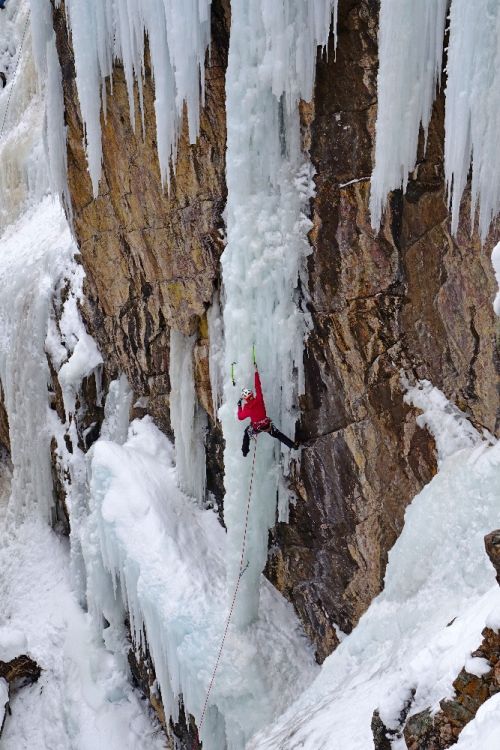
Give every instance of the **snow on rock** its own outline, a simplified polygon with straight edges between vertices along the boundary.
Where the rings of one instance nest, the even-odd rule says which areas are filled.
[[[389,555],[384,591],[376,598],[355,629],[325,662],[318,678],[278,721],[248,744],[248,750],[363,750],[372,746],[371,720],[374,709],[379,708],[385,725],[394,727],[406,700],[416,691],[410,712],[437,707],[439,700],[452,695],[452,682],[481,640],[481,633],[485,625],[492,626],[500,621],[500,592],[493,569],[484,551],[484,535],[498,525],[498,478],[500,474],[500,442],[492,446],[482,443],[478,446],[464,448],[443,459],[438,473],[413,501],[406,512],[404,529]],[[405,746],[395,743],[395,750]]]
[[[178,489],[173,446],[148,418],[131,423],[128,439],[123,446],[101,439],[91,448],[90,471],[90,512],[83,538],[84,555],[89,573],[88,602],[99,624],[101,612],[117,633],[122,626],[124,610],[128,610],[135,643],[140,644],[145,633],[153,660],[166,713],[176,718],[181,694],[187,711],[199,720],[224,629],[227,597],[225,575],[226,537],[213,512],[202,509]],[[276,717],[313,677],[316,671],[312,653],[298,625],[291,607],[266,581],[260,580],[264,602],[261,616],[254,625],[243,632],[231,627],[211,695],[200,737],[206,750],[240,750],[255,731]]]
[[[11,661],[20,655],[27,653],[27,643],[25,635],[23,631],[13,629],[8,626],[0,626],[0,661],[7,662]]]
[[[500,317],[500,243],[498,243],[493,249],[491,258],[497,284],[499,288],[496,294],[495,299],[493,305],[495,314]]]
[[[67,415],[72,414],[75,409],[75,401],[83,379],[102,367],[103,361],[102,357],[93,338],[86,332],[77,303],[83,299],[83,284],[84,272],[82,267],[75,265],[68,277],[68,297],[64,303],[59,323],[59,329],[62,335],[62,342],[69,353],[69,357],[60,367],[58,371],[58,379],[62,389],[65,410]]]
[[[0,547],[0,598],[2,602],[0,626],[21,630],[30,654],[43,670],[37,684],[16,692],[10,699],[11,714],[6,720],[1,742],[2,750],[20,750],[24,748],[53,748],[59,750],[95,750],[101,746],[111,750],[159,750],[164,747],[164,738],[158,725],[153,725],[143,705],[129,683],[126,668],[126,652],[114,657],[96,636],[89,617],[77,604],[70,581],[67,546],[51,530],[43,520],[35,515],[15,528],[10,525],[0,528],[3,543]],[[0,706],[3,689],[0,684]]]
[[[234,361],[237,390],[226,376],[223,404],[219,410],[225,441],[225,489],[224,517],[228,533],[227,565],[229,597],[232,593],[238,576],[253,454],[244,460],[241,453],[242,425],[236,421],[236,403],[242,387],[253,386],[252,346],[255,345],[268,413],[282,431],[294,438],[298,412],[298,397],[303,389],[303,346],[307,323],[298,288],[310,247],[306,236],[312,225],[307,215],[313,191],[313,168],[301,152],[298,100],[312,97],[317,47],[327,43],[333,11],[335,17],[337,3],[329,0],[305,3],[300,0],[282,3],[253,0],[232,5],[230,46],[226,80],[227,100],[227,245],[221,258],[224,298],[225,373]],[[290,453],[265,434],[258,438],[255,474],[248,531],[248,567],[241,583],[234,621],[243,626],[255,620],[258,612],[260,575],[267,557],[268,529],[275,523],[277,494],[279,520],[287,521],[289,492],[281,477],[288,472]]]
[[[464,448],[476,446],[493,438],[485,430],[484,434],[479,433],[468,420],[465,414],[449,401],[444,394],[427,380],[420,380],[412,387],[403,375],[402,384],[406,391],[404,398],[405,402],[423,411],[423,413],[417,417],[416,422],[420,427],[429,429],[436,442],[439,463],[449,456]]]

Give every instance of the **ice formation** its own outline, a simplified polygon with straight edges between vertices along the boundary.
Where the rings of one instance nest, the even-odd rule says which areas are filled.
[[[171,384],[170,413],[175,439],[176,462],[180,486],[186,493],[202,502],[205,496],[206,473],[205,462],[205,435],[207,423],[206,414],[198,403],[195,389],[193,369],[193,352],[196,336],[188,337],[172,329],[170,340],[170,380]]]
[[[500,316],[500,242],[493,249],[491,258],[496,280],[498,286],[498,290],[495,297],[493,305],[496,316]]]
[[[38,88],[37,70],[32,54],[21,54],[21,41],[24,49],[30,51],[31,37],[31,26],[28,19],[28,5],[24,3],[9,3],[1,14],[0,23],[0,69],[6,74],[7,84],[0,91],[0,158],[2,165],[0,172],[0,232],[18,218],[32,199],[39,199],[47,193],[49,188],[49,179],[45,163],[43,143],[41,136],[44,109],[42,96]]]
[[[306,321],[298,290],[299,282],[310,247],[306,235],[312,225],[307,217],[309,200],[313,194],[312,168],[301,151],[298,100],[311,98],[318,45],[327,45],[332,12],[336,13],[336,3],[326,0],[310,3],[294,0],[285,4],[258,0],[233,4],[227,79],[227,246],[221,258],[225,300],[224,309],[225,361],[224,402],[219,411],[226,443],[224,458],[226,491],[224,513],[228,534],[228,586],[231,596],[238,574],[252,460],[241,455],[242,426],[235,419],[236,402],[242,386],[253,386],[252,348],[254,344],[269,415],[283,432],[294,437],[298,410],[298,396],[303,388],[302,362]],[[276,495],[280,492],[279,515],[283,521],[287,518],[288,491],[280,483],[282,461],[286,473],[290,451],[283,452],[265,433],[258,438],[256,464],[248,536],[248,565],[240,587],[235,619],[242,626],[255,619],[258,607],[260,574],[266,562],[268,530],[276,521]],[[227,376],[234,360],[237,390]]]
[[[225,570],[226,536],[212,511],[202,509],[179,489],[173,447],[165,436],[146,418],[132,423],[124,446],[102,438],[90,449],[90,513],[85,521],[82,533],[84,555],[88,572],[88,604],[99,623],[103,614],[115,634],[122,632],[124,611],[129,613],[132,632],[138,647],[146,634],[166,712],[176,718],[181,695],[187,711],[199,720],[224,626],[226,597]],[[259,620],[242,634],[232,628],[211,695],[208,712],[200,734],[206,750],[240,750],[255,731],[276,716],[314,675],[316,671],[311,651],[298,625],[290,605],[267,583],[262,582],[264,605]]]
[[[3,750],[18,750],[22,747],[61,749],[106,747],[110,750],[160,750],[165,744],[157,726],[151,722],[129,682],[123,647],[116,655],[106,648],[87,614],[77,605],[67,547],[49,527],[53,502],[50,451],[51,433],[59,423],[49,405],[50,375],[47,354],[59,368],[76,351],[82,332],[74,298],[80,291],[81,270],[74,263],[75,246],[59,201],[47,196],[51,177],[43,146],[45,89],[35,85],[27,2],[10,2],[0,14],[0,60],[9,82],[0,93],[0,109],[3,117],[6,100],[11,94],[11,104],[6,119],[5,139],[0,143],[2,211],[0,221],[0,378],[9,419],[12,467],[4,454],[0,461],[0,661],[28,652],[43,670],[38,683],[11,696],[12,717],[7,716],[1,742]],[[61,286],[68,286],[65,334],[57,338],[54,322],[54,307]],[[15,85],[12,89],[15,62],[25,26],[27,31]],[[7,690],[5,681],[0,679],[0,726],[3,719]],[[73,372],[75,379],[88,369],[86,364]]]
[[[500,159],[496,141],[500,124],[499,63],[500,9],[497,2],[486,0],[472,3],[467,0],[419,0],[382,0],[380,13],[378,95],[375,160],[372,181],[370,204],[373,228],[378,229],[389,191],[406,186],[409,174],[415,166],[420,126],[427,131],[434,99],[441,77],[446,13],[449,5],[449,44],[447,49],[445,112],[445,174],[452,219],[452,231],[457,232],[460,204],[472,163],[471,220],[474,224],[476,208],[479,207],[479,227],[482,238],[486,237],[491,221],[500,211]]]

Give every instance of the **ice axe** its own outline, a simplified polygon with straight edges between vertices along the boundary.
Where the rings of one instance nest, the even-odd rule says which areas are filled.
[[[234,368],[237,363],[236,362],[232,362],[231,365],[231,372],[230,370],[231,375],[231,379],[233,387],[237,385],[236,384],[234,372]]]

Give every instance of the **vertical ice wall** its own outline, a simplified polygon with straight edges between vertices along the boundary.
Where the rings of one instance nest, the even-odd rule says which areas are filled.
[[[189,135],[192,143],[198,134],[200,103],[200,81],[203,99],[205,56],[210,37],[210,0],[125,0],[117,3],[112,0],[66,0],[66,6],[75,56],[77,88],[85,130],[88,165],[95,196],[98,191],[102,158],[101,129],[101,107],[105,117],[105,78],[111,76],[113,59],[118,57],[123,63],[129,96],[131,120],[135,123],[134,79],[138,82],[139,100],[142,96],[141,84],[144,68],[144,37],[148,35],[152,69],[155,81],[155,103],[158,149],[162,181],[169,181],[169,161],[175,152],[185,104],[187,104]]]
[[[500,123],[500,9],[497,0],[479,0],[473,3],[466,0],[382,0],[380,11],[378,92],[378,110],[376,128],[375,164],[373,172],[370,205],[373,227],[378,230],[388,191],[405,186],[415,164],[420,126],[426,131],[430,120],[432,106],[441,75],[446,12],[449,7],[449,37],[445,107],[445,171],[448,197],[452,213],[452,232],[457,231],[460,204],[472,162],[472,190],[471,217],[472,223],[479,206],[479,229],[484,240],[492,220],[500,211],[500,158],[496,142]]]
[[[302,359],[306,323],[298,291],[299,278],[310,249],[306,235],[311,225],[307,217],[308,203],[312,193],[312,167],[301,150],[298,106],[299,98],[311,99],[318,45],[326,44],[336,3],[330,0],[304,3],[300,0],[278,3],[267,0],[250,0],[244,3],[233,3],[227,80],[227,246],[222,257],[224,293],[225,370],[224,403],[219,412],[225,437],[225,519],[228,535],[227,570],[230,591],[238,575],[253,453],[244,459],[241,453],[243,427],[236,419],[236,403],[242,386],[253,386],[252,347],[254,343],[269,415],[283,431],[294,438],[298,407],[297,399],[302,386]],[[281,462],[289,458],[267,434],[258,437],[255,475],[248,532],[247,567],[241,581],[235,621],[244,626],[256,618],[259,598],[259,581],[267,556],[268,529],[275,523],[277,495],[282,471]],[[229,369],[236,360],[237,390],[230,384]],[[286,518],[286,495],[280,505],[282,514]]]

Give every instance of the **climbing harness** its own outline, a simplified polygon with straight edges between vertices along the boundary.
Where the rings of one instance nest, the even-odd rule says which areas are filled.
[[[21,56],[23,46],[29,21],[30,20],[31,10],[29,10],[24,29],[22,37],[17,60],[15,68],[14,73],[12,84],[9,94],[0,130],[0,143],[2,139],[7,116],[10,104],[12,93],[14,89],[16,80],[17,72]]]
[[[199,743],[199,733],[203,725],[207,710],[209,697],[213,687],[220,660],[227,636],[231,619],[234,611],[238,591],[242,577],[249,565],[249,561],[245,562],[245,556],[249,517],[256,458],[257,440],[256,434],[252,466],[251,471],[243,537],[241,557],[238,576],[222,639],[214,668],[206,695],[200,721],[195,739],[191,750],[195,750],[196,744]]]

